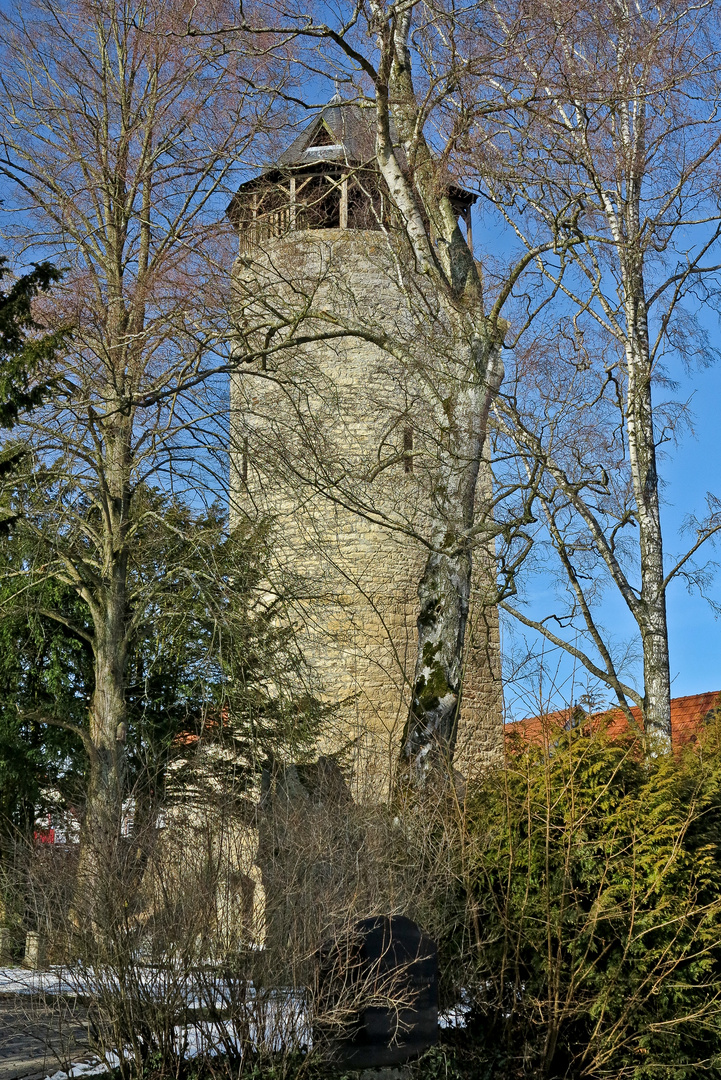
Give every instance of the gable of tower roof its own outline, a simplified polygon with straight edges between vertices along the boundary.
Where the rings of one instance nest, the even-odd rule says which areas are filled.
[[[309,148],[314,149],[320,146],[336,145],[336,135],[333,133],[325,122],[321,120],[311,138],[311,142]]]
[[[373,110],[361,107],[356,103],[333,100],[321,110],[279,157],[275,163],[278,168],[307,165],[320,160],[343,160],[356,165],[367,163],[374,159],[375,150]],[[335,141],[329,144],[321,144],[323,153],[314,153],[313,148],[318,135],[323,130],[328,131]]]

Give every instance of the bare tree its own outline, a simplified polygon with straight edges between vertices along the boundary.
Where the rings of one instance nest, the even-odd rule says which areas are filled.
[[[123,788],[126,721],[126,666],[129,644],[162,581],[129,580],[136,549],[153,503],[136,497],[149,486],[184,485],[196,501],[203,498],[203,453],[189,445],[215,423],[194,388],[228,366],[226,340],[227,270],[219,225],[228,175],[272,121],[273,99],[256,95],[253,80],[263,83],[269,68],[258,47],[226,57],[222,51],[178,35],[192,6],[104,1],[88,4],[39,0],[3,14],[1,168],[14,194],[5,205],[7,228],[23,249],[51,253],[67,268],[54,304],[43,312],[48,327],[73,325],[73,338],[55,372],[57,395],[14,432],[25,442],[31,467],[18,489],[17,525],[35,540],[37,555],[25,568],[28,584],[53,577],[74,588],[88,609],[89,625],[67,627],[93,649],[95,684],[86,724],[74,729],[84,742],[89,764],[85,833],[88,868],[92,866],[92,850],[108,843],[118,825]],[[63,623],[61,612],[46,612]]]
[[[721,129],[718,116],[718,17],[716,5],[630,5],[612,0],[580,11],[553,0],[533,5],[521,28],[512,9],[494,8],[500,35],[511,41],[503,118],[489,141],[487,116],[469,122],[469,146],[479,147],[472,128],[483,123],[483,171],[488,196],[530,251],[542,235],[554,237],[555,251],[536,263],[560,302],[558,328],[544,376],[524,379],[521,367],[498,411],[527,461],[545,470],[540,517],[565,574],[572,607],[561,617],[533,618],[509,602],[504,609],[569,653],[614,691],[624,709],[629,698],[642,708],[647,732],[670,738],[670,677],[666,605],[667,585],[680,574],[692,574],[691,558],[721,526],[713,499],[689,550],[665,564],[661,522],[658,446],[671,439],[682,416],[681,406],[657,406],[667,356],[677,356],[688,366],[712,353],[696,312],[717,297],[721,230],[717,185]],[[594,603],[601,578],[618,591],[638,629],[643,655],[643,690],[637,691],[618,673]]]

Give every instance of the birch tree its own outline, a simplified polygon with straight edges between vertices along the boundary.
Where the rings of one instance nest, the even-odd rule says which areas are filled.
[[[450,747],[462,686],[462,665],[470,596],[476,489],[485,440],[489,407],[504,375],[501,357],[502,333],[499,322],[503,295],[490,313],[485,306],[479,272],[460,227],[448,193],[439,188],[438,169],[423,129],[424,111],[415,86],[411,50],[414,6],[406,3],[387,6],[372,2],[369,11],[378,54],[358,61],[363,72],[372,83],[376,110],[376,156],[378,165],[402,221],[420,273],[431,279],[456,349],[452,358],[457,374],[457,391],[439,424],[448,438],[440,441],[436,490],[436,512],[428,558],[419,585],[418,646],[411,707],[403,739],[403,756],[418,772],[426,768],[424,760],[433,749]],[[404,171],[398,157],[401,146],[410,167]],[[394,123],[398,139],[395,145],[390,123]]]
[[[538,263],[560,303],[557,342],[565,343],[566,384],[561,388],[552,374],[544,389],[536,380],[525,396],[519,382],[500,409],[527,460],[542,464],[547,480],[541,514],[566,576],[572,606],[563,617],[532,618],[517,605],[505,603],[506,611],[573,656],[614,691],[624,709],[629,699],[642,708],[647,732],[670,739],[670,676],[666,599],[669,582],[691,569],[690,559],[720,526],[713,499],[689,550],[664,562],[658,447],[672,438],[683,410],[658,407],[669,357],[690,365],[713,354],[698,310],[716,303],[721,267],[721,220],[717,190],[720,147],[717,8],[711,2],[692,9],[678,3],[629,5],[613,0],[582,9],[556,1],[531,5],[520,28],[515,10],[495,8],[500,33],[512,37],[504,117],[482,155],[487,194],[529,251],[543,234],[553,236],[558,250]],[[617,590],[637,628],[643,654],[643,689],[637,690],[618,675],[592,599],[601,578]],[[605,427],[605,434],[583,442],[592,422]],[[575,412],[577,432],[568,425]]]

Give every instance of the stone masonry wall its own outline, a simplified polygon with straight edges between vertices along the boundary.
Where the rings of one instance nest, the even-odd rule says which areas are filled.
[[[417,586],[425,560],[433,493],[433,449],[435,434],[427,372],[439,340],[433,310],[421,293],[409,293],[384,233],[374,231],[318,230],[275,240],[251,259],[237,260],[235,279],[237,306],[234,317],[249,341],[266,339],[270,328],[281,339],[286,322],[304,312],[307,334],[345,334],[285,351],[234,376],[231,388],[231,519],[261,513],[273,519],[275,587],[289,593],[302,648],[326,699],[339,704],[337,719],[325,732],[323,752],[350,751],[357,783],[386,788],[397,760],[415,662]],[[500,753],[503,723],[497,610],[482,603],[494,566],[488,545],[476,552],[474,597],[456,761],[465,775]],[[407,471],[402,455],[409,428],[413,433],[412,471]],[[479,483],[479,492],[489,483],[488,474]]]

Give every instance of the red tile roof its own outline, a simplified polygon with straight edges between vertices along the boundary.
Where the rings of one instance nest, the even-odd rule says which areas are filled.
[[[711,712],[721,704],[721,690],[671,699],[671,718],[672,744],[676,749],[696,740],[700,730]],[[555,737],[553,733],[570,727],[575,710],[572,706],[546,715],[528,718],[505,725],[507,734],[517,734],[532,742],[545,742]],[[609,737],[616,738],[626,733],[629,728],[627,717],[619,707],[604,712],[594,713],[590,718],[593,726],[604,724]],[[642,727],[641,711],[637,706],[630,709],[634,722]]]
[[[218,720],[212,717],[204,719],[199,732],[185,731],[181,731],[174,736],[172,743],[173,747],[179,747],[183,746],[187,747],[194,746],[200,741],[202,736],[207,733],[211,733],[215,734],[218,728]],[[220,719],[220,726],[223,727],[227,721],[228,717],[228,711],[226,706],[221,710]]]

